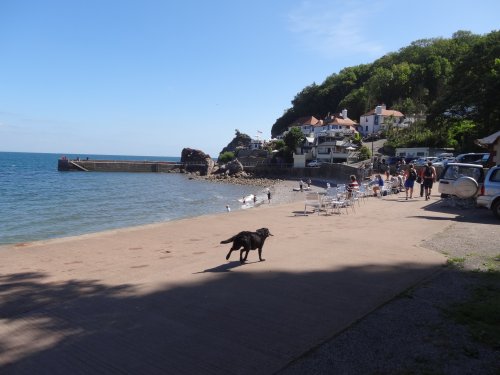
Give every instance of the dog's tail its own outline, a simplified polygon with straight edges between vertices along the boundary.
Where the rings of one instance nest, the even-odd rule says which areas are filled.
[[[226,244],[232,242],[234,240],[234,236],[226,240],[221,241],[220,244]]]

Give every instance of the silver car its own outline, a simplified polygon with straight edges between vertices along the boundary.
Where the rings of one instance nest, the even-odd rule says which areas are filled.
[[[448,163],[444,168],[440,176],[438,190],[443,198],[450,196],[456,196],[464,199],[477,197],[480,193],[483,186],[484,178],[485,174],[482,165],[459,163]]]
[[[492,210],[493,214],[500,220],[500,166],[496,166],[489,169],[489,170],[485,178],[484,183],[479,196],[477,198],[477,206],[485,207]]]

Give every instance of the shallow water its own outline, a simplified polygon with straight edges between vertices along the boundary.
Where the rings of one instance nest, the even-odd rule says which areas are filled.
[[[57,161],[61,154],[19,153],[0,152],[0,244],[14,243],[54,238],[151,223],[226,211],[226,203],[234,210],[240,209],[241,205],[238,201],[242,196],[257,192],[255,187],[214,183],[202,180],[190,180],[185,174],[165,173],[72,172],[57,172]],[[180,159],[173,157],[78,155],[80,158],[124,160],[152,160],[175,161]],[[65,155],[74,159],[77,155]]]

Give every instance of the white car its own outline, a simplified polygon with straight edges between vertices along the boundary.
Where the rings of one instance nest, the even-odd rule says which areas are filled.
[[[449,163],[457,161],[452,157],[436,157],[432,162],[433,166],[438,167],[436,166],[444,167]]]
[[[313,160],[307,163],[308,168],[309,167],[319,167],[321,163],[317,160]]]
[[[412,160],[411,163],[415,166],[419,167],[427,165],[428,161],[434,162],[433,161],[437,158],[435,157],[420,157],[420,158]]]

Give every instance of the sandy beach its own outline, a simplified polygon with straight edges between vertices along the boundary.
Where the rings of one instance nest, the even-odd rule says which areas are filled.
[[[309,213],[304,216],[304,193],[290,191],[298,183],[287,181],[273,187],[273,202],[245,210],[67,238],[1,247],[0,282],[0,368],[5,374],[61,373],[273,373],[340,332],[406,289],[434,274],[445,262],[445,256],[421,246],[423,240],[444,230],[455,215],[427,209],[433,203],[418,199],[405,201],[403,194],[379,198],[371,197],[357,206],[355,213],[332,215]],[[225,258],[230,246],[219,243],[242,230],[253,230],[267,226],[274,236],[267,240],[263,253],[264,261],[260,263],[256,252],[250,252],[248,264],[240,265],[236,251],[228,262]]]

